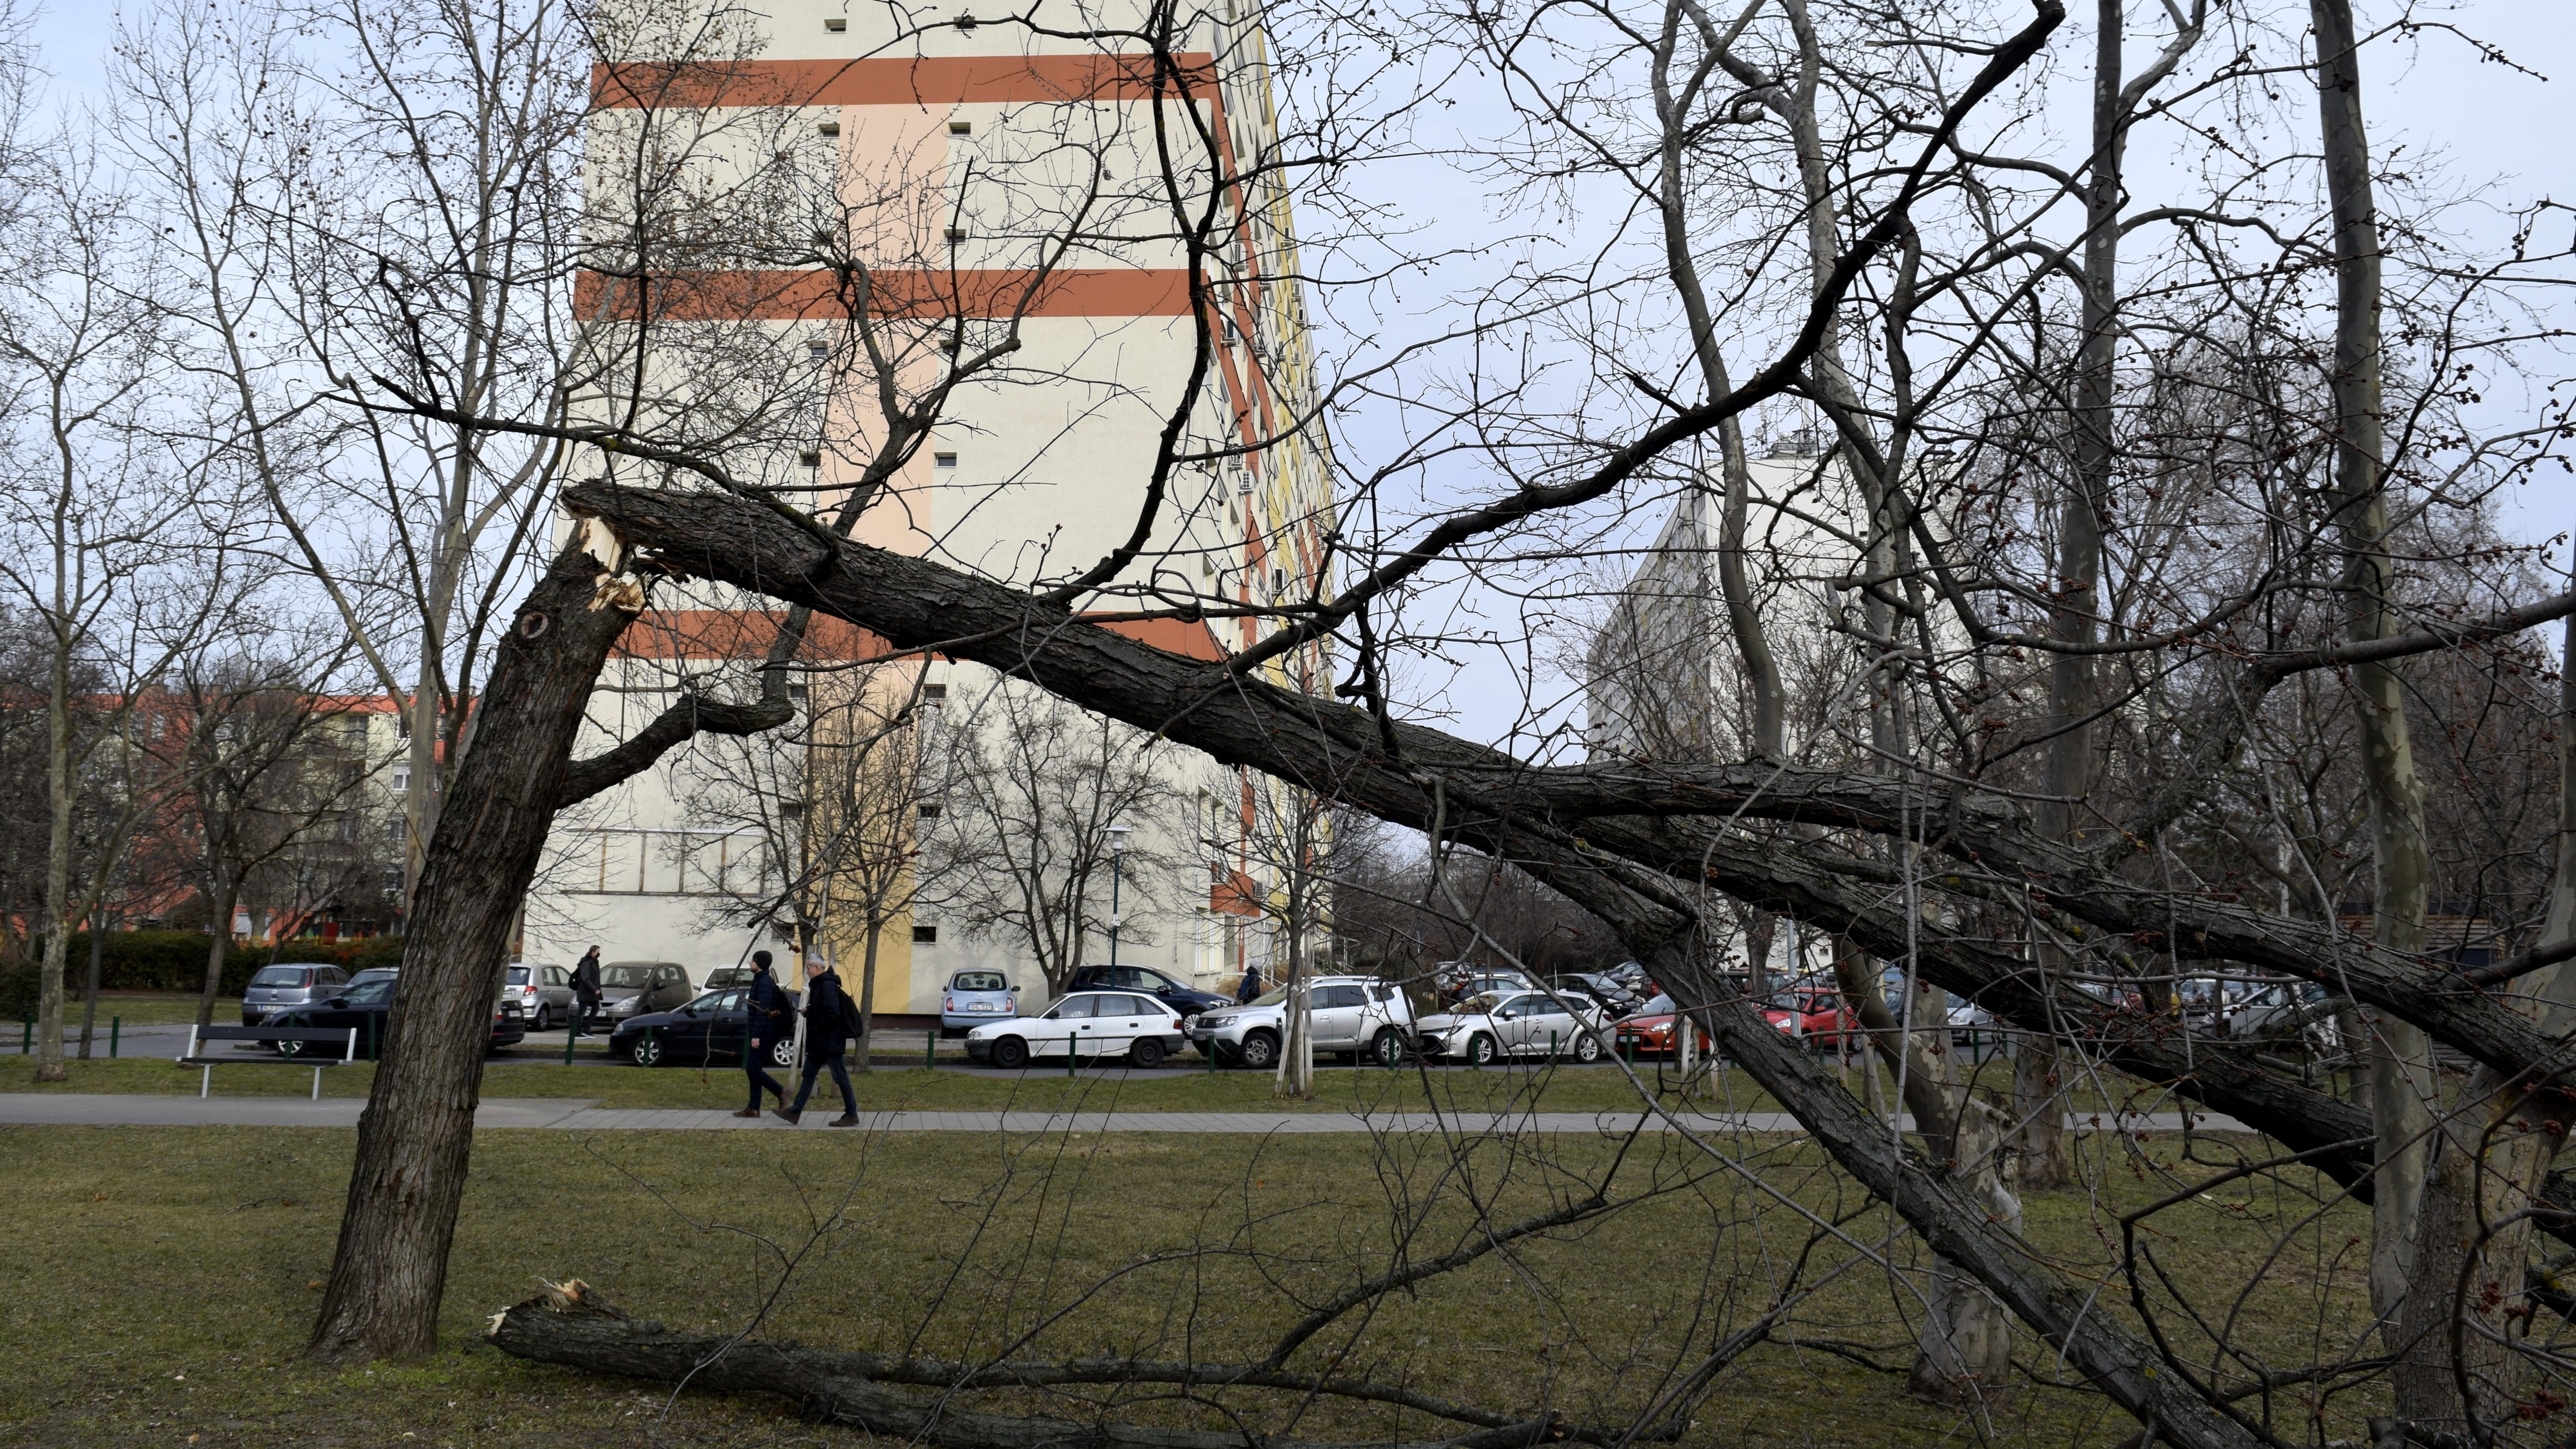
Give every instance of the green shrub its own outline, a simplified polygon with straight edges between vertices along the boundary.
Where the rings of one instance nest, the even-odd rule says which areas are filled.
[[[194,992],[202,987],[211,940],[205,932],[180,930],[142,930],[104,933],[101,938],[101,989]],[[238,997],[257,970],[270,964],[332,964],[354,969],[399,962],[401,939],[381,937],[335,941],[288,941],[274,948],[234,946],[227,951],[220,993]],[[86,982],[90,944],[87,931],[71,936],[66,964],[66,988],[77,992]],[[35,966],[26,967],[32,980]]]

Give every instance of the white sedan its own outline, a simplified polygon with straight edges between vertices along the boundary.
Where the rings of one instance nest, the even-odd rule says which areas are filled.
[[[1076,1064],[1121,1057],[1137,1068],[1154,1068],[1183,1044],[1183,1026],[1172,1008],[1153,997],[1122,992],[1086,991],[1069,993],[1033,1015],[979,1025],[969,1030],[964,1041],[970,1062],[1017,1070],[1038,1057],[1071,1058]]]
[[[1587,1011],[1568,1012],[1567,1007],[1538,992],[1493,992],[1464,1001],[1451,1011],[1422,1019],[1418,1028],[1417,1046],[1424,1054],[1483,1065],[1501,1057],[1536,1056],[1590,1063],[1600,1060],[1605,1050],[1597,1019]],[[1583,998],[1565,994],[1565,1002],[1581,1005]]]

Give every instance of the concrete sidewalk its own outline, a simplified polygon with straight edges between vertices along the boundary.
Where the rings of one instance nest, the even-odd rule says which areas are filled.
[[[1484,1132],[1619,1135],[1638,1129],[1642,1115],[1635,1112],[1490,1114],[1391,1113],[1368,1116],[1328,1112],[922,1112],[863,1112],[858,1130],[877,1132],[1137,1132],[1223,1134]],[[0,1093],[0,1125],[355,1127],[364,1103],[357,1098],[219,1097],[208,1098],[106,1094]],[[597,1108],[592,1098],[485,1099],[477,1110],[478,1130],[791,1130],[776,1118],[741,1119],[719,1110]],[[1801,1130],[1785,1113],[1691,1114],[1679,1117],[1682,1128],[1700,1134],[1792,1134]],[[2184,1129],[2182,1113],[2133,1115],[2115,1124],[2104,1116],[2070,1115],[2069,1126],[2080,1132],[2118,1130],[2169,1133]],[[2214,1114],[2193,1113],[2192,1126],[2202,1131],[2242,1132],[2242,1124]],[[800,1130],[817,1130],[837,1113],[820,1106],[809,1108]],[[1647,1131],[1673,1131],[1672,1122],[1659,1116],[1644,1125]]]

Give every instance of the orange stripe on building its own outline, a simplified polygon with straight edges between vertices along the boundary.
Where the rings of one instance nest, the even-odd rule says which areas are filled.
[[[1112,632],[1165,652],[1207,662],[1220,661],[1226,657],[1207,622],[1166,618],[1110,622],[1101,626]]]
[[[649,63],[593,66],[594,103],[608,109],[862,105],[942,106],[963,103],[1044,103],[1177,96],[1185,86],[1194,98],[1217,100],[1213,59],[1207,52],[1176,52],[1173,69],[1159,74],[1152,55],[1094,53],[1040,55]]]
[[[685,610],[656,610],[639,615],[627,628],[614,648],[616,658],[661,660],[743,660],[763,657],[786,617],[779,611]],[[812,660],[853,661],[881,658],[892,652],[883,638],[840,619],[818,614],[812,617],[797,657]]]
[[[656,321],[846,321],[861,309],[879,318],[1106,317],[1188,316],[1188,274],[1179,270],[1096,269],[1059,271],[1043,275],[1031,269],[947,270],[875,270],[847,279],[832,270],[777,270],[673,273],[642,281],[584,271],[576,280],[575,306],[586,320],[634,321],[647,312]]]

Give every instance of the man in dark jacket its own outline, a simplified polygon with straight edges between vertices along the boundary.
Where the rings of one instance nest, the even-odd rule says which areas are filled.
[[[746,1108],[733,1115],[753,1119],[761,1115],[761,1097],[764,1090],[775,1096],[783,1107],[787,1097],[782,1085],[767,1074],[764,1063],[773,1044],[792,1032],[789,1009],[785,995],[771,975],[772,955],[766,949],[753,953],[754,978],[750,986],[743,1063],[749,1082],[749,1097]]]
[[[809,980],[804,1009],[806,1021],[805,1056],[800,1087],[793,1104],[773,1113],[792,1125],[797,1123],[822,1071],[827,1067],[844,1100],[845,1113],[827,1125],[847,1128],[858,1124],[855,1095],[845,1063],[846,1042],[860,1029],[859,1011],[837,976],[827,964],[817,964]]]
[[[1247,965],[1234,998],[1238,1004],[1249,1004],[1263,993],[1262,979],[1257,965]]]
[[[571,985],[575,998],[575,1010],[570,1030],[574,1036],[586,1035],[591,1021],[599,1005],[601,993],[601,978],[599,966],[600,947],[593,945],[574,967],[571,976]]]

